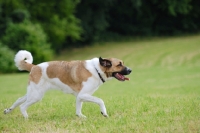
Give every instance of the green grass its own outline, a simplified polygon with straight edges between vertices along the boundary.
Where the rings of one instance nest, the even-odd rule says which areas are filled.
[[[181,133],[196,133],[200,132],[200,35],[195,36],[170,38],[156,38],[147,40],[123,42],[113,42],[101,44],[96,44],[95,46],[72,50],[63,52],[62,56],[54,58],[61,60],[88,59],[95,57],[116,57],[124,60],[125,64],[134,70],[130,76],[131,81],[121,82],[114,80],[107,82],[96,91],[94,95],[103,99],[106,105],[110,118],[104,118],[101,114],[98,106],[91,103],[84,103],[82,111],[87,117],[87,119],[81,119],[75,116],[75,99],[73,96],[64,94],[58,91],[48,91],[42,101],[32,106],[28,110],[29,116],[29,120],[24,120],[18,108],[8,115],[3,114],[3,110],[8,107],[19,97],[25,94],[28,74],[16,74],[0,75],[0,109],[2,112],[0,115],[0,132],[51,132],[72,133],[76,132],[119,133],[131,133],[135,132],[141,133],[145,132],[152,133],[158,132]]]

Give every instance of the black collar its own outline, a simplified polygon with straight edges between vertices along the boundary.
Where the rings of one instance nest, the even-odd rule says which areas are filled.
[[[95,68],[99,76],[103,83],[105,82],[105,81],[101,75],[96,68]]]

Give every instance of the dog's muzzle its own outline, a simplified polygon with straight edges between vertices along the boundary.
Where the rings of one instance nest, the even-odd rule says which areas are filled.
[[[120,72],[115,72],[111,75],[120,81],[131,80],[123,75],[129,75],[132,71],[130,68],[126,67]]]
[[[125,69],[120,72],[120,74],[125,75],[129,75],[132,71],[130,68],[126,67],[125,68]]]

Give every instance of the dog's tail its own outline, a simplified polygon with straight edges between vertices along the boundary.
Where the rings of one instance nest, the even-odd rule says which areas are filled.
[[[15,55],[14,62],[15,60],[15,64],[19,70],[26,70],[30,72],[32,67],[35,66],[31,63],[33,62],[33,58],[30,52],[29,52],[25,50],[21,50]]]

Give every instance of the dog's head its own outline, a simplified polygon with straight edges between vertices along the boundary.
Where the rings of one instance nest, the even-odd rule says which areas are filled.
[[[129,80],[130,79],[124,76],[124,75],[128,75],[130,74],[132,70],[129,68],[125,66],[124,65],[123,61],[115,58],[104,59],[100,57],[99,60],[100,65],[102,69],[105,73],[108,78],[110,77],[114,77],[120,81],[121,81]]]

